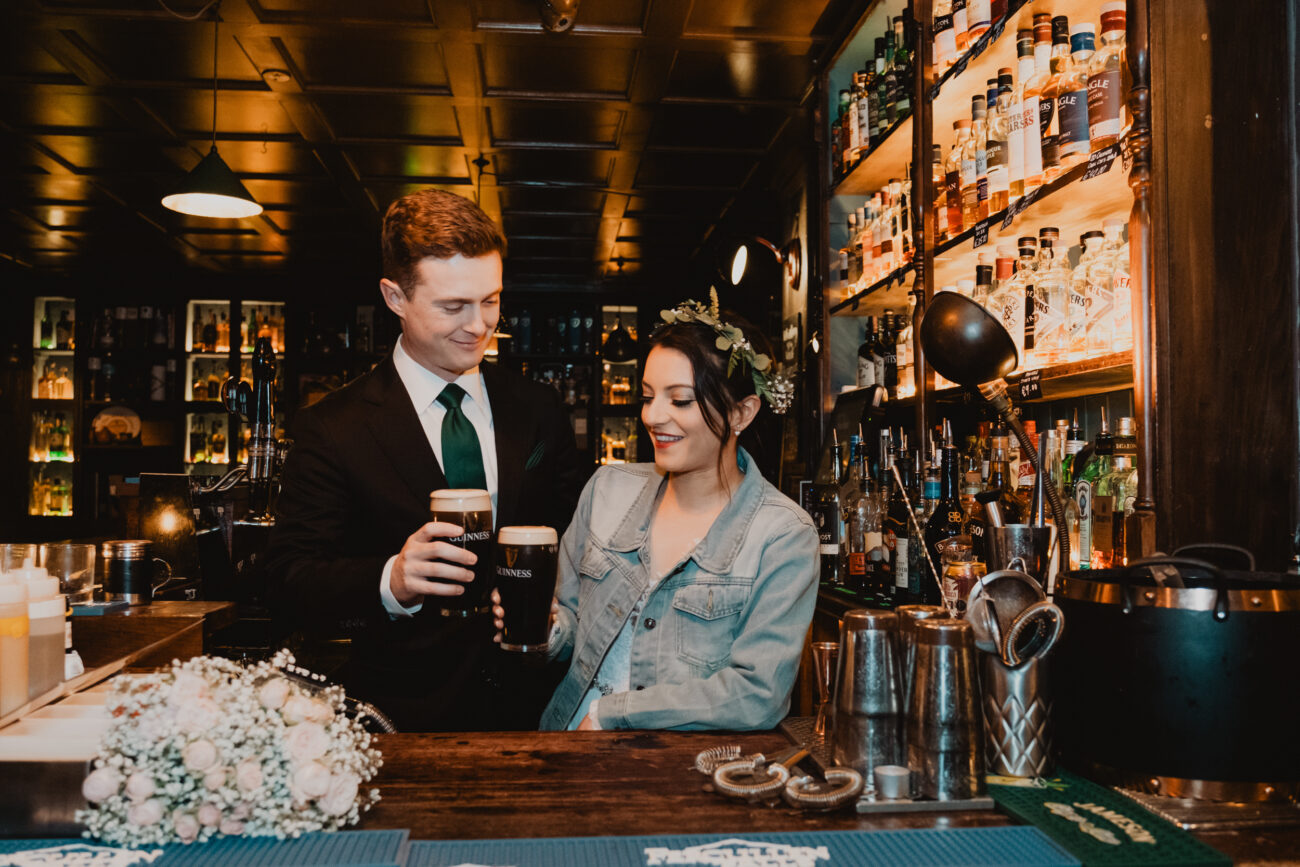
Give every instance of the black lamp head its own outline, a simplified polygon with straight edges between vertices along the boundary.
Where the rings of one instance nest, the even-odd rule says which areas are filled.
[[[1018,360],[1015,344],[1006,329],[979,304],[955,292],[939,292],[934,295],[921,322],[920,341],[927,362],[942,376],[961,385],[973,387],[1004,378],[1016,368]]]

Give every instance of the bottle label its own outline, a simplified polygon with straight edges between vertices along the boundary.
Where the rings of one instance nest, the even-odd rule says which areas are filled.
[[[909,587],[911,563],[909,552],[909,538],[901,537],[894,542],[894,572],[895,586],[904,589]]]
[[[1079,521],[1079,561],[1081,568],[1088,568],[1091,552],[1091,540],[1092,492],[1090,482],[1085,479],[1080,479],[1075,485],[1075,501],[1078,509]]]
[[[862,552],[857,552],[848,554],[848,575],[860,577],[866,575],[866,554]]]
[[[937,501],[941,494],[941,483],[937,480],[930,480],[926,479],[923,484],[923,499],[931,501]]]
[[[1013,293],[1008,293],[1004,298],[1001,305],[1000,314],[1002,323],[1012,338],[1018,350],[1024,348],[1025,334],[1025,306],[1023,298],[1017,296]]]
[[[1091,551],[1097,551],[1107,553],[1113,550],[1113,535],[1114,497],[1109,495],[1097,495],[1092,498],[1091,543]]]
[[[1036,335],[1037,315],[1035,300],[1034,286],[1026,286],[1024,302],[1023,346],[1026,351],[1035,348]]]
[[[860,388],[870,386],[876,384],[875,373],[875,365],[872,358],[859,356],[858,362],[857,385]]]
[[[1038,103],[1038,114],[1040,135],[1044,138],[1048,137],[1055,111],[1055,100],[1048,98],[1046,99],[1040,99]]]
[[[933,24],[934,60],[935,67],[942,68],[953,60],[956,54],[956,39],[954,29],[954,16],[950,14],[936,17]]]
[[[963,158],[961,162],[961,168],[960,181],[962,186],[969,186],[976,182],[978,175],[978,165],[976,159],[967,159]]]
[[[1009,182],[1022,181],[1024,176],[1024,142],[1022,126],[1023,104],[1015,103],[1010,106],[1008,113],[1008,137],[1006,141],[1006,158],[1008,178]]]
[[[1088,153],[1088,145],[1090,138],[1087,91],[1083,89],[1063,92],[1058,98],[1059,130],[1057,138],[1058,154]]]
[[[1039,99],[1036,95],[1024,98],[1021,117],[1023,145],[1023,154],[1024,178],[1031,178],[1041,176],[1043,168],[1041,134],[1038,122],[1039,108]]]
[[[850,151],[858,149],[861,145],[861,140],[859,130],[859,106],[860,100],[853,100],[850,104],[847,123],[848,133],[848,142],[847,146]]]
[[[1121,87],[1121,74],[1119,68],[1114,68],[1092,75],[1088,78],[1087,99],[1091,140],[1112,136],[1117,136],[1120,131]]]
[[[1069,312],[1067,328],[1069,336],[1072,342],[1083,337],[1087,318],[1087,297],[1084,292],[1072,285],[1068,293]],[[1067,442],[1067,452],[1070,447]]]
[[[966,12],[969,30],[980,30],[990,27],[992,19],[990,0],[969,0]]]

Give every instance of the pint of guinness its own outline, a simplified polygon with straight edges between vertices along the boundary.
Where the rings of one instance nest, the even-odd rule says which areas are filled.
[[[489,597],[493,586],[493,515],[488,491],[473,489],[446,489],[431,492],[431,521],[445,522],[460,526],[464,531],[462,535],[444,541],[474,552],[478,558],[474,565],[464,567],[474,571],[474,579],[466,585],[464,593],[457,597],[445,597],[445,606],[441,611],[442,615],[452,617],[468,617],[490,611]]]
[[[551,605],[557,578],[558,539],[556,529],[539,526],[514,526],[501,528],[498,533],[495,567],[497,586],[504,612],[504,625],[501,647],[509,652],[544,653],[548,647]]]

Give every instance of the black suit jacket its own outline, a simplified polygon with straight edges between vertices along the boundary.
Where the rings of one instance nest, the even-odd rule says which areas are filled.
[[[369,373],[297,413],[293,427],[294,444],[286,459],[267,559],[278,611],[316,635],[351,635],[351,657],[341,674],[350,695],[372,700],[404,730],[460,730],[526,727],[538,708],[520,707],[502,687],[490,618],[453,619],[440,616],[432,601],[415,618],[392,620],[382,606],[378,587],[385,563],[429,517],[429,493],[448,485],[390,355]],[[561,534],[571,520],[585,475],[565,409],[553,389],[487,364],[481,368],[492,413],[498,470],[497,526],[536,524],[554,526]]]

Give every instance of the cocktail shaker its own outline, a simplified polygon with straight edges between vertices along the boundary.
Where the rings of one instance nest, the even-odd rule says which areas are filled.
[[[847,612],[842,619],[833,726],[833,760],[836,765],[852,767],[870,781],[875,766],[899,764],[901,760],[902,706],[899,682],[896,640],[898,617],[894,612],[870,609],[858,609]]]
[[[907,721],[907,763],[912,771],[912,796],[940,800],[963,800],[984,795],[984,743],[979,712],[973,636],[969,622],[962,620],[926,620],[916,624],[916,669]]]

